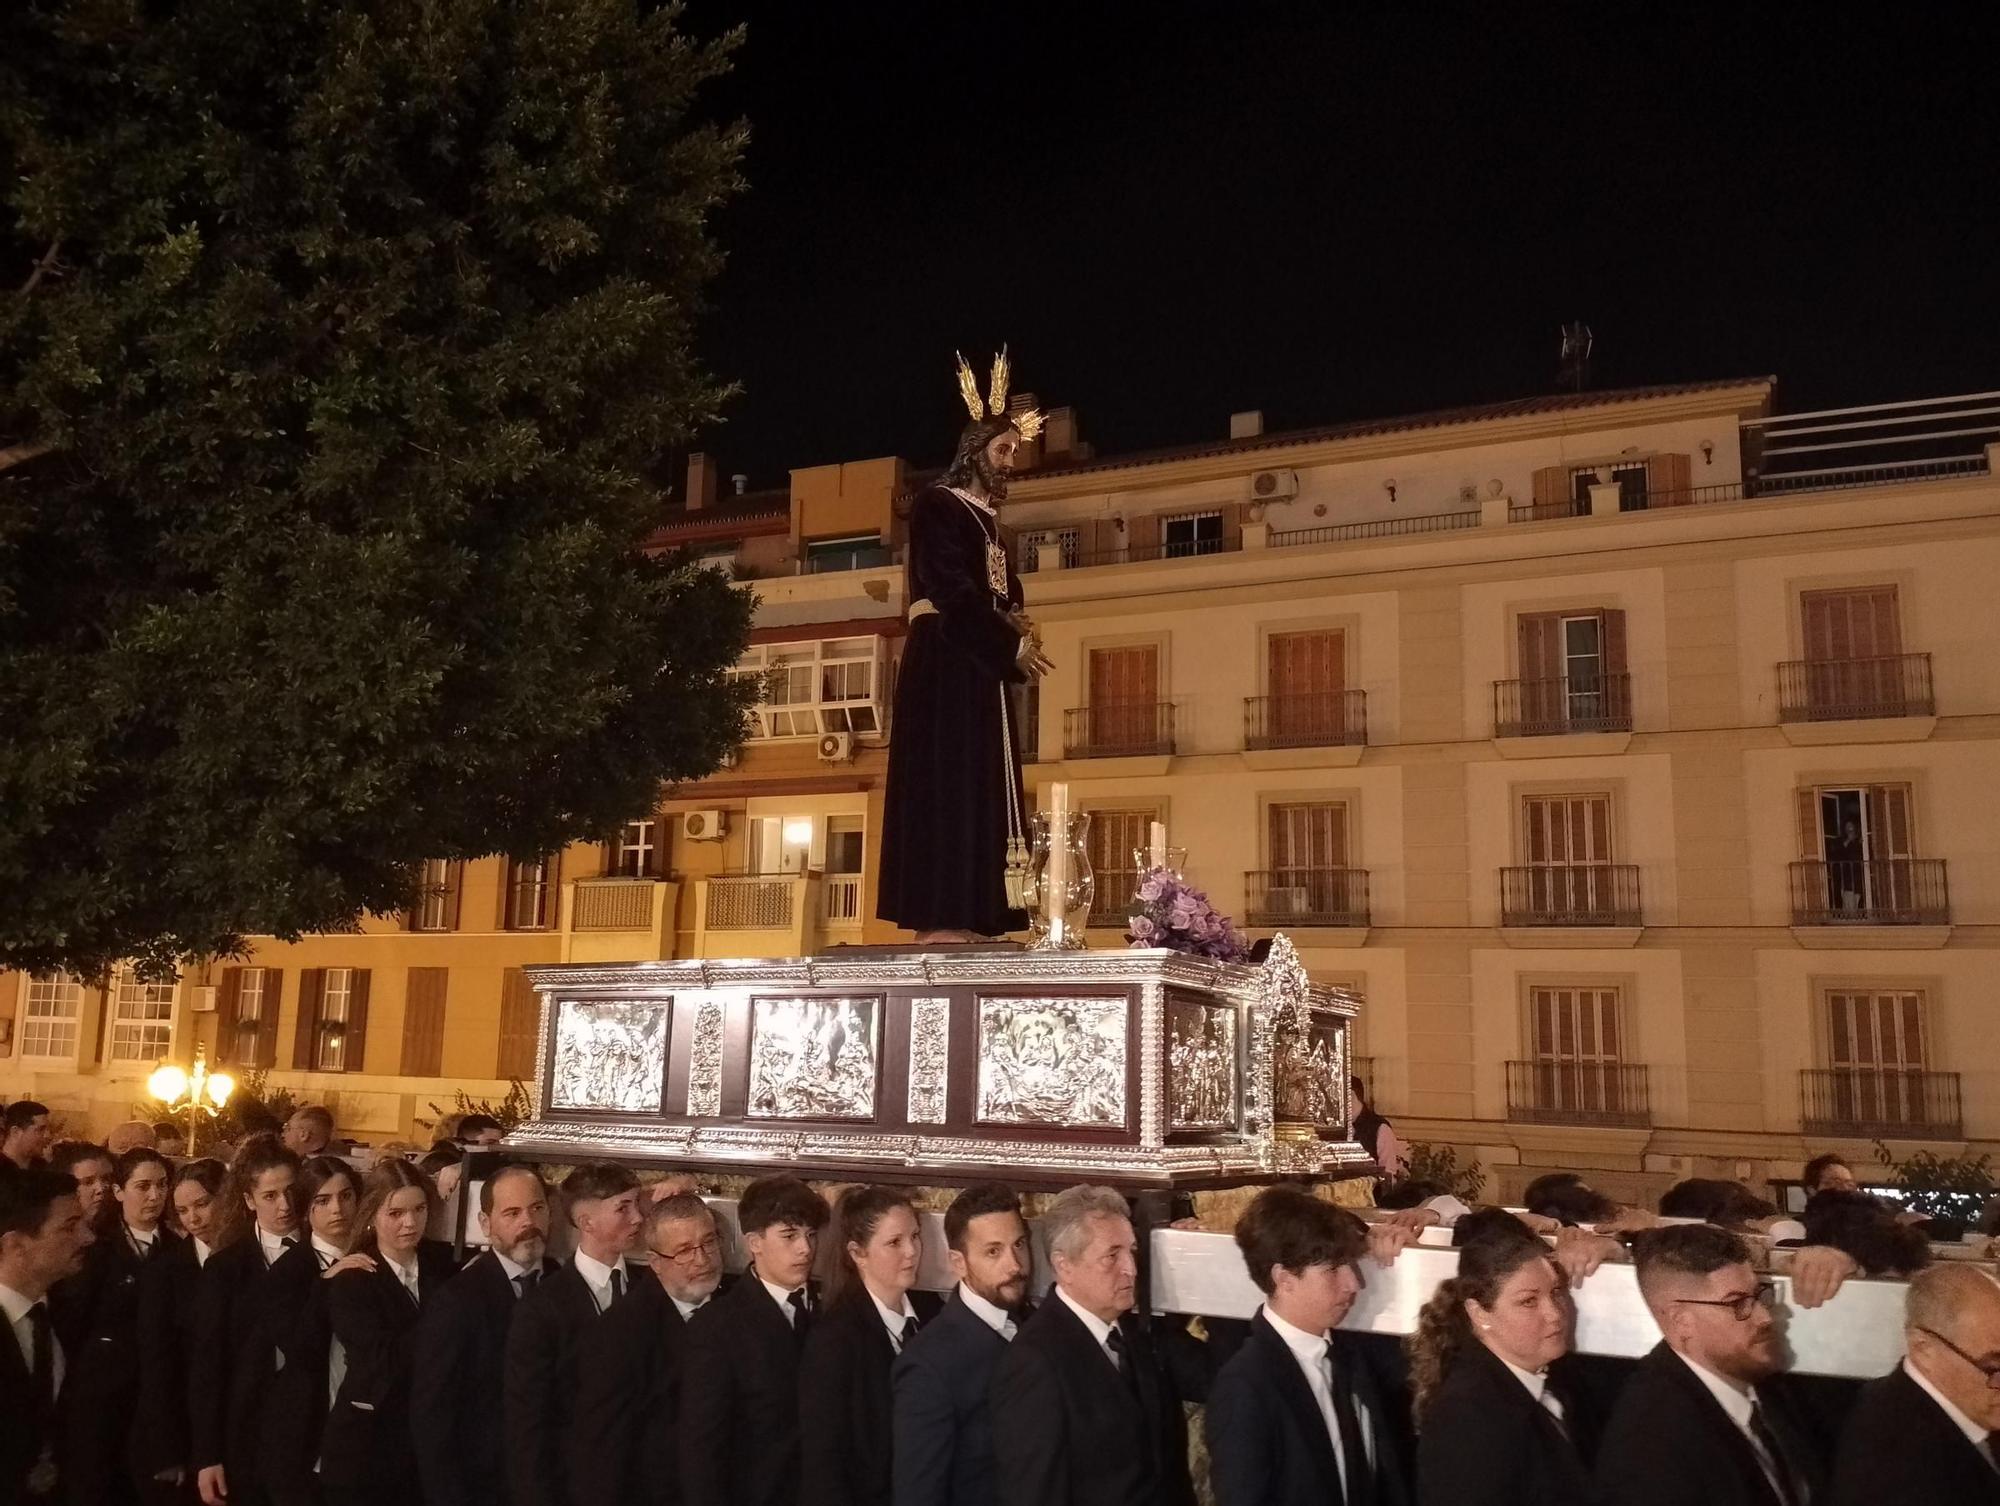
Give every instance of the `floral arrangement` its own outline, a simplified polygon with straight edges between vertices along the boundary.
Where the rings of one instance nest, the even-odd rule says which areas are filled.
[[[1249,948],[1229,918],[1217,912],[1203,891],[1190,885],[1181,875],[1165,867],[1152,867],[1141,874],[1126,932],[1128,942],[1135,947],[1161,947],[1190,955],[1231,962],[1243,961]]]

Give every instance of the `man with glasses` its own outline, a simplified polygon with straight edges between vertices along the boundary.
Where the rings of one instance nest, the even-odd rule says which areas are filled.
[[[2000,1506],[2000,1467],[1996,1467],[1994,1431],[2000,1428],[2000,1284],[1981,1269],[1939,1264],[1917,1274],[1909,1284],[1906,1300],[1906,1358],[1895,1371],[1866,1385],[1846,1424],[1834,1470],[1830,1506],[1879,1506],[1892,1501],[1950,1502],[1955,1506]]]
[[[698,1194],[683,1190],[660,1200],[649,1209],[641,1236],[655,1280],[640,1280],[616,1313],[602,1316],[586,1331],[578,1350],[575,1418],[568,1446],[572,1499],[581,1502],[679,1502],[677,1427],[686,1321],[728,1283],[722,1268],[722,1243],[714,1215]]]
[[[1739,1236],[1712,1225],[1675,1225],[1641,1234],[1632,1244],[1641,1293],[1664,1338],[1638,1366],[1622,1390],[1599,1448],[1596,1472],[1601,1495],[1624,1506],[1819,1506],[1824,1499],[1824,1451],[1802,1420],[1807,1414],[1780,1373],[1786,1358],[1771,1304],[1774,1289],[1753,1270],[1749,1248]]]

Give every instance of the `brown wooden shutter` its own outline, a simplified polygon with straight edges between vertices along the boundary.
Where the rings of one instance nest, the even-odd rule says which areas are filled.
[[[257,1031],[251,1049],[253,1056],[248,1065],[267,1068],[275,1066],[279,1013],[282,999],[283,971],[275,967],[266,967],[264,973],[264,985]]]
[[[238,1064],[238,1011],[243,969],[239,967],[224,968],[218,990],[214,1058],[218,1065]]]
[[[1230,501],[1220,507],[1222,534],[1222,549],[1227,552],[1241,550],[1242,526],[1242,504]]]
[[[1914,841],[1911,817],[1911,787],[1907,784],[1870,785],[1865,792],[1870,843],[1869,858],[1874,859],[1893,859],[1914,857]]]
[[[414,967],[409,969],[400,1068],[401,1074],[412,1076],[439,1076],[442,1072],[442,1050],[449,969],[442,967]]]
[[[1560,678],[1562,670],[1561,615],[1554,613],[1523,614],[1518,618],[1519,674],[1524,680],[1548,680]]]
[[[1647,470],[1648,507],[1688,505],[1692,500],[1691,459],[1688,454],[1659,454],[1649,458],[1646,464]]]
[[[342,1053],[343,1071],[364,1072],[368,1011],[370,970],[357,968],[350,971],[350,992],[344,1049]]]
[[[1821,861],[1823,854],[1823,842],[1817,788],[1807,787],[1796,792],[1799,848],[1802,860],[1813,862]]]
[[[1149,514],[1141,516],[1128,516],[1127,547],[1133,558],[1144,558],[1149,553],[1157,553],[1162,539],[1161,520],[1158,514]]]
[[[295,1030],[292,1069],[302,1071],[314,1070],[317,1063],[316,1044],[319,1032],[319,1013],[324,984],[324,968],[302,969],[298,1010]]]
[[[1532,478],[1532,501],[1537,508],[1556,508],[1571,501],[1570,467],[1557,465],[1535,469]]]
[[[505,1080],[525,1080],[533,1076],[540,1019],[539,999],[520,967],[504,969],[495,1077]]]
[[[1600,645],[1606,681],[1604,687],[1603,702],[1606,714],[1618,717],[1629,717],[1631,713],[1631,685],[1628,677],[1626,613],[1621,609],[1605,609],[1600,612]]]

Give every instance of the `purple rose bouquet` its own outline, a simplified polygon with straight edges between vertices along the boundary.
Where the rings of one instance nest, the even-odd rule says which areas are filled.
[[[1167,868],[1158,867],[1142,872],[1128,925],[1127,940],[1134,947],[1161,947],[1190,955],[1231,962],[1242,961],[1249,949],[1229,918],[1220,914],[1201,891]]]

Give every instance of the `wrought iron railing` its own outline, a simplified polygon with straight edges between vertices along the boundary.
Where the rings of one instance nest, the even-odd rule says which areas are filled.
[[[1963,1137],[1960,1074],[1859,1066],[1803,1070],[1801,1074],[1801,1115],[1803,1134],[1860,1138],[1920,1137],[1955,1140]]]
[[[1951,920],[1946,859],[1833,859],[1790,863],[1791,911],[1794,925],[1886,924],[1891,925],[1945,925]]]
[[[652,921],[655,880],[651,878],[599,877],[577,881],[574,890],[571,926],[574,931],[620,931],[649,929]]]
[[[1510,866],[1500,870],[1502,925],[1511,926],[1634,926],[1642,924],[1639,871],[1637,865],[1604,864]]]
[[[1148,562],[1236,552],[1241,550],[1240,536],[1166,542],[1137,546],[1128,545],[1091,550],[1078,550],[1074,556],[1065,558],[1065,568],[1083,568],[1104,565]]]
[[[787,928],[793,923],[794,893],[799,881],[791,876],[752,877],[716,877],[707,879],[706,925],[709,930],[754,930]]]
[[[1846,659],[1785,661],[1779,664],[1780,720],[1789,723],[1934,715],[1936,708],[1929,653]]]
[[[1268,538],[1269,547],[1276,548],[1422,534],[1478,527],[1482,516],[1477,509],[1438,514],[1375,520],[1274,532]]]
[[[1508,1119],[1512,1122],[1641,1128],[1651,1125],[1648,1067],[1641,1065],[1603,1062],[1520,1060],[1506,1062]]]
[[[1495,737],[1515,737],[1632,730],[1631,676],[1625,672],[1602,673],[1587,679],[1566,677],[1493,681]]]
[[[1367,742],[1366,691],[1352,690],[1244,698],[1245,747],[1255,750],[1323,746],[1363,745]]]
[[[1350,927],[1370,924],[1368,870],[1343,867],[1288,867],[1245,872],[1247,924],[1262,927],[1313,926]]]
[[[1175,704],[1166,702],[1124,701],[1065,710],[1064,742],[1066,758],[1083,758],[1169,754],[1175,751]]]

